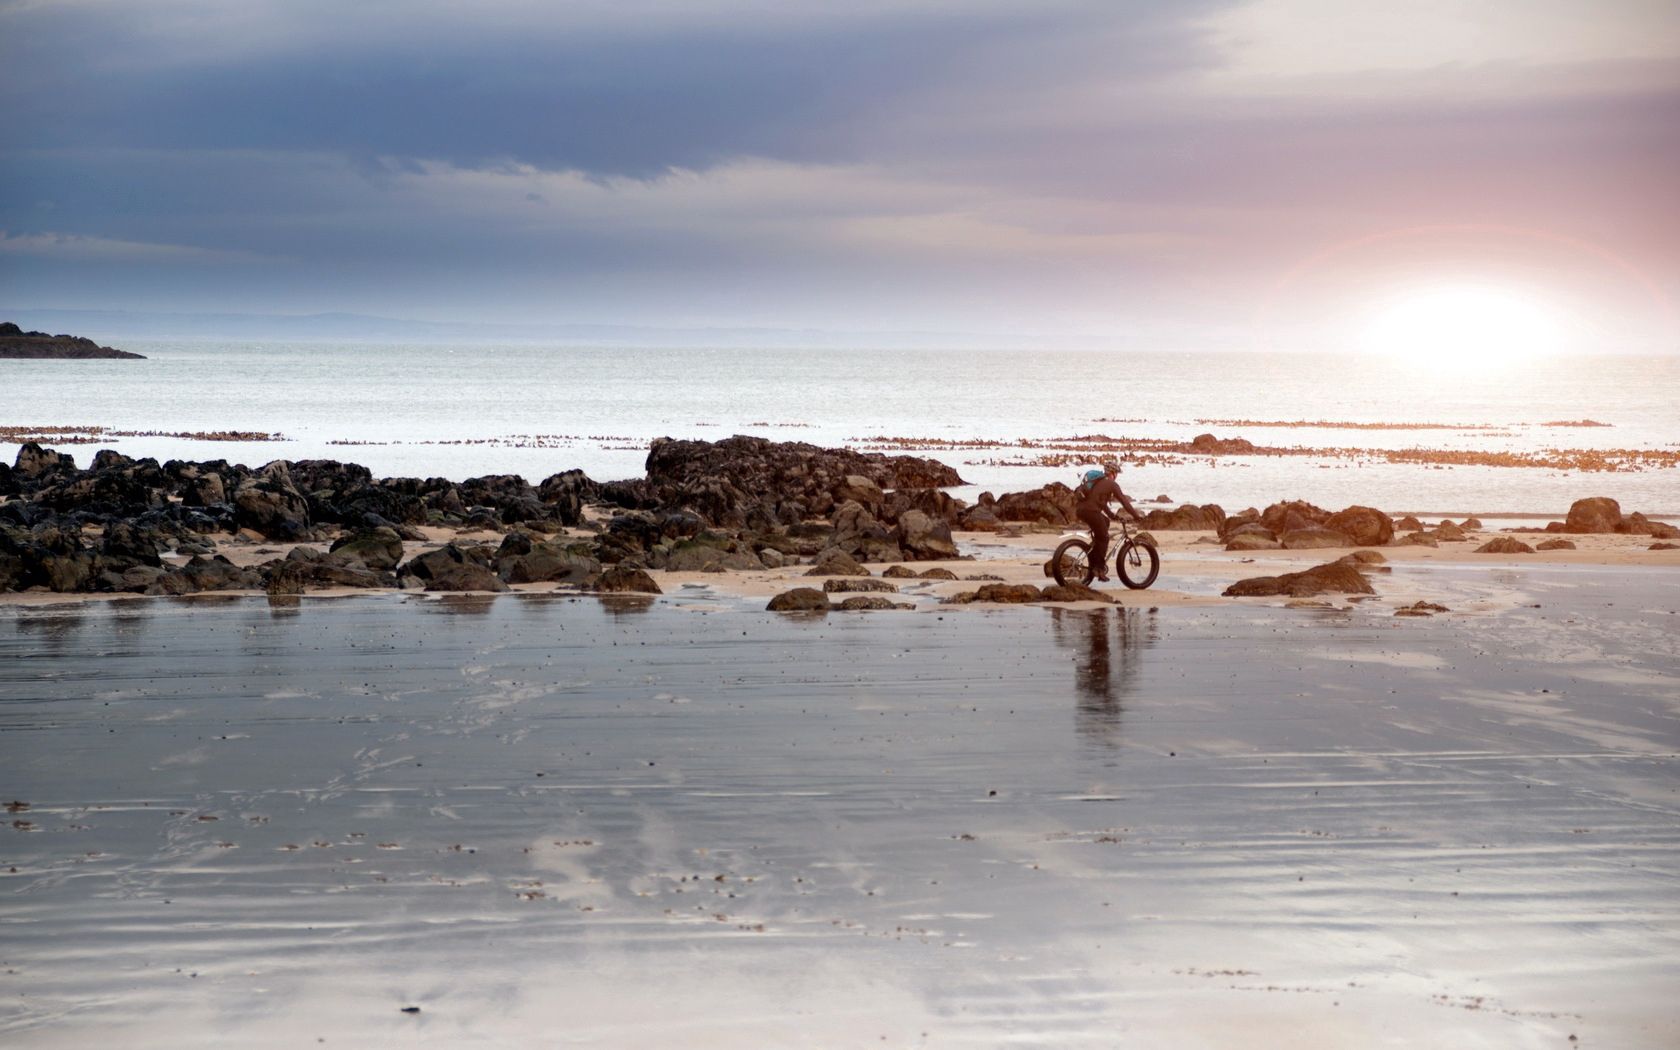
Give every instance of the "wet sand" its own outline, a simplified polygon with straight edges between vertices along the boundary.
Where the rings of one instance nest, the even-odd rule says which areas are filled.
[[[1427,570],[1428,585],[1499,597],[1496,612],[1398,620],[1385,605],[1407,567],[1378,582],[1381,603],[1298,611],[1227,601],[1123,608],[970,608],[803,618],[761,613],[762,602],[710,582],[646,601],[557,596],[141,599],[0,609],[0,794],[19,803],[0,831],[0,1034],[10,1046],[623,1046],[1668,1047],[1680,1028],[1671,982],[1680,968],[1680,592],[1671,569],[1500,564]]]

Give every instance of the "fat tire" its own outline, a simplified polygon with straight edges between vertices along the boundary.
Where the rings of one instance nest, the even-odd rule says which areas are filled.
[[[1160,567],[1160,557],[1155,547],[1149,544],[1129,541],[1121,546],[1117,556],[1117,571],[1125,586],[1131,589],[1146,589],[1157,579]],[[1135,565],[1132,560],[1134,553],[1139,560]]]
[[[1089,561],[1089,544],[1081,539],[1068,539],[1055,548],[1051,561],[1053,577],[1059,585],[1066,586],[1072,584],[1088,585],[1095,576],[1095,572]]]

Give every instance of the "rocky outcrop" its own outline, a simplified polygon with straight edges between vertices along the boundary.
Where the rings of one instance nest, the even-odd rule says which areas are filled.
[[[1493,538],[1475,549],[1473,553],[1484,554],[1529,554],[1535,552],[1533,547],[1512,537],[1502,536]]]
[[[24,331],[14,322],[0,322],[0,359],[144,359],[142,355],[102,346],[87,338],[61,334],[53,335],[38,331]]]
[[[766,607],[768,611],[783,612],[827,612],[830,608],[830,600],[824,591],[808,587],[799,587],[778,594],[771,598]]]
[[[1575,501],[1571,506],[1564,522],[1551,522],[1544,531],[1577,534],[1610,533],[1633,535],[1646,535],[1660,539],[1680,539],[1680,528],[1661,522],[1654,521],[1639,512],[1624,515],[1618,501],[1607,497],[1591,497]]]
[[[1235,597],[1272,596],[1311,597],[1329,593],[1370,594],[1376,593],[1361,571],[1354,564],[1338,561],[1317,566],[1300,572],[1271,576],[1254,577],[1236,582],[1222,592],[1224,596]]]
[[[1154,530],[1177,531],[1219,531],[1226,520],[1225,511],[1215,503],[1202,506],[1186,504],[1172,510],[1156,509],[1145,514],[1141,524],[1143,528]]]

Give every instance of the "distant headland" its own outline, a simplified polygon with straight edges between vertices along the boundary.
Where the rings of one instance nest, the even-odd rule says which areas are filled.
[[[90,339],[65,335],[54,335],[37,331],[25,331],[13,322],[0,322],[0,359],[77,359],[110,358],[143,359],[143,355],[100,346]]]

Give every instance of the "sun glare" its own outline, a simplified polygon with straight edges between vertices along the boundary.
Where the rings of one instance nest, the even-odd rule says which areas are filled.
[[[1461,370],[1494,368],[1554,353],[1560,348],[1561,326],[1552,312],[1538,302],[1509,290],[1470,286],[1452,286],[1419,291],[1394,300],[1373,313],[1364,333],[1364,349],[1413,361]]]

